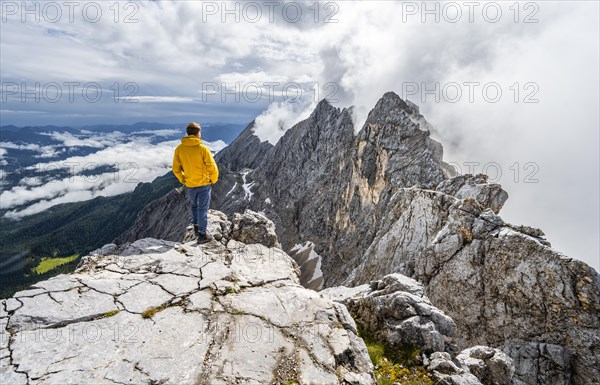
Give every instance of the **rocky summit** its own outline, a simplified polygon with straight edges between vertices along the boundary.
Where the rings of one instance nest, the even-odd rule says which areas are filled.
[[[211,230],[219,239],[202,246],[147,238],[119,247],[111,243],[85,257],[74,274],[57,276],[3,301],[0,316],[2,326],[1,365],[2,384],[123,384],[374,384],[373,368],[364,343],[357,335],[356,325],[344,306],[300,285],[297,267],[289,256],[272,244],[272,223],[254,213],[241,214],[230,223],[221,213],[210,212]]]

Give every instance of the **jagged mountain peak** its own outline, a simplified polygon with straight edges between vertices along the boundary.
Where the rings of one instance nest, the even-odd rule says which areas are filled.
[[[335,107],[325,98],[320,101],[319,102],[315,108],[312,114],[328,113],[329,111],[334,110],[338,110],[340,109]]]
[[[411,102],[404,100],[394,92],[387,92],[376,104],[374,108],[370,111],[364,124],[358,136],[367,136],[375,133],[379,135],[394,135],[403,138],[417,135],[429,137],[429,131],[426,127],[422,127],[421,122],[425,122],[423,117],[420,115],[418,106]]]
[[[399,95],[392,91],[388,91],[380,98],[373,109],[373,111],[377,111],[381,110],[386,111],[392,111],[398,108],[405,111],[410,114],[414,114],[416,105],[410,102],[403,100]],[[418,109],[416,112],[418,113]]]
[[[224,166],[231,171],[240,171],[245,168],[256,168],[262,162],[266,155],[274,146],[267,141],[261,141],[259,137],[254,133],[255,123],[253,119],[248,125],[232,143],[215,155],[215,159],[220,166]]]

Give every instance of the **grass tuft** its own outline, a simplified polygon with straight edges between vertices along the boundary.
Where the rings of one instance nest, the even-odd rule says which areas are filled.
[[[105,313],[104,312],[103,318],[108,318],[112,317],[116,315],[121,311],[119,310],[111,310],[113,311],[109,311]]]
[[[165,305],[160,305],[162,306],[152,307],[151,307],[145,310],[141,313],[142,317],[142,318],[147,319],[151,318],[159,312],[167,308],[167,306]]]
[[[417,347],[410,344],[398,347],[392,347],[378,340],[370,333],[357,321],[357,328],[359,336],[364,340],[370,358],[375,368],[374,373],[378,385],[393,385],[399,383],[405,385],[433,385],[433,382],[424,368],[416,365],[415,360],[419,356],[420,352]]]

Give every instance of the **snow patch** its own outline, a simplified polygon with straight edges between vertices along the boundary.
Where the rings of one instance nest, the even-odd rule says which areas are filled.
[[[237,186],[237,182],[235,182],[234,185],[230,191],[228,192],[227,193],[225,197],[226,197],[232,193],[235,189]]]
[[[316,264],[315,269],[312,275],[306,282],[310,282],[323,276],[321,268],[322,257],[314,251],[314,243],[308,241],[303,244],[297,244],[290,250],[290,254],[294,254],[301,253],[306,250],[310,249],[309,255],[306,263],[314,259],[318,259]]]
[[[241,173],[243,181],[243,185],[242,185],[244,192],[244,199],[249,200],[249,201],[252,199],[253,193],[251,190],[252,186],[256,183],[255,182],[247,183],[246,180],[247,175],[252,171],[250,169],[249,171],[245,171]]]

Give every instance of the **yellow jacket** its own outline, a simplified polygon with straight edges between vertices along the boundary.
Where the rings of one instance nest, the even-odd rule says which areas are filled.
[[[188,187],[198,187],[216,183],[218,179],[219,173],[218,168],[208,147],[202,143],[201,139],[194,135],[190,135],[181,139],[181,144],[177,146],[174,155],[172,169],[173,172],[180,182]]]

